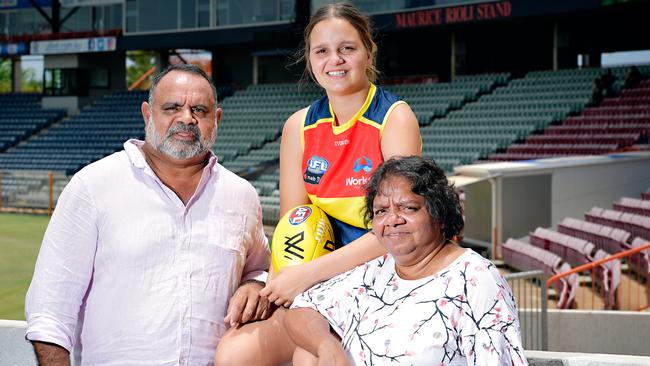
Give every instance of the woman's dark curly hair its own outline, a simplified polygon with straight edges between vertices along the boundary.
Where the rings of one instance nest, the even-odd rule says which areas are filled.
[[[405,157],[394,157],[382,163],[373,174],[366,187],[366,203],[364,219],[368,228],[374,216],[373,205],[374,198],[379,192],[380,185],[386,180],[393,177],[403,177],[410,181],[412,192],[425,198],[427,210],[430,216],[442,226],[444,238],[450,240],[462,232],[464,223],[459,199],[453,185],[449,183],[443,171],[431,160],[422,158],[418,156],[409,156]]]

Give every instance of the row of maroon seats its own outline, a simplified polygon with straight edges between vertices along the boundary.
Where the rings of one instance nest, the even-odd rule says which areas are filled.
[[[523,144],[513,144],[503,153],[494,154],[489,156],[488,160],[498,161],[523,160],[574,155],[590,155],[605,154],[621,150],[627,150],[631,148],[635,150],[644,149],[637,143],[646,141],[650,135],[650,80],[643,80],[637,87],[623,90],[619,96],[607,98],[598,106],[586,108],[579,116],[568,117],[561,126],[550,126],[545,130],[543,135],[530,135]],[[541,147],[532,145],[543,145]]]
[[[621,95],[623,97],[646,97],[650,96],[650,79],[646,79],[646,80],[641,81],[641,83],[635,88],[626,89],[622,90]]]
[[[641,193],[642,199],[645,200],[650,200],[650,188],[648,188],[645,192]],[[649,237],[648,239],[650,239]]]
[[[547,278],[556,274],[563,273],[571,270],[572,266],[565,262],[557,255],[548,251],[514,239],[509,239],[502,246],[502,253],[504,261],[511,267],[521,271],[542,270]],[[558,295],[557,307],[563,309],[570,308],[574,301],[578,286],[578,274],[572,274],[553,283],[553,287]]]
[[[650,200],[646,200],[626,197],[622,197],[613,204],[614,209],[618,211],[627,212],[644,216],[650,217]]]
[[[599,224],[567,217],[558,225],[558,232],[591,242],[598,248],[603,250],[608,253],[613,254],[630,249],[629,241],[631,234],[623,230]]]
[[[530,242],[534,245],[554,253],[558,255],[573,266],[577,266],[589,263],[609,256],[609,254],[602,250],[597,248],[593,243],[548,229],[538,228],[534,232],[530,234]],[[621,281],[621,264],[619,260],[611,260],[595,267],[593,277],[602,290],[606,309],[613,309],[616,305],[616,291]]]
[[[632,114],[616,116],[588,116],[584,115],[568,117],[563,124],[564,126],[571,125],[569,126],[580,125],[594,125],[601,124],[608,125],[631,124],[646,124],[650,123],[650,112],[646,113]]]
[[[627,210],[628,212],[604,209],[596,207],[585,213],[586,221],[568,217],[558,224],[558,232],[538,227],[529,237],[531,245],[510,238],[502,247],[502,254],[505,263],[518,270],[543,270],[546,276],[567,272],[571,269],[571,265],[577,266],[608,257],[613,254],[646,245],[650,240],[650,215],[644,216],[645,208],[650,207],[650,188],[641,194],[642,200],[623,196],[613,204],[615,209]],[[596,267],[594,271],[594,278],[602,290],[606,308],[614,308],[616,304],[616,290],[621,282],[621,261],[613,260]],[[558,308],[568,307],[574,299],[577,286],[577,275],[573,274],[552,284],[559,295]],[[650,281],[650,249],[646,249],[624,259],[631,270]],[[641,214],[630,212],[632,209],[641,210]],[[630,241],[635,234],[639,236]]]
[[[617,148],[631,146],[639,139],[640,135],[639,133],[628,133],[618,134],[614,133],[602,134],[591,134],[587,133],[575,134],[563,134],[561,135],[548,133],[543,135],[532,135],[526,140],[526,144],[580,144],[588,140],[592,144],[610,144],[617,145]]]
[[[586,221],[597,223],[621,229],[626,231],[633,235],[649,240],[650,236],[650,217],[631,213],[605,209],[597,207],[593,207],[589,212],[585,213]]]
[[[616,150],[617,146],[616,144],[594,144],[590,143],[580,144],[533,144],[525,143],[511,146],[505,151],[511,153],[528,153],[548,156],[549,155],[558,156],[581,155],[594,155],[608,153]]]
[[[600,105],[604,107],[621,106],[647,106],[650,102],[650,96],[645,96],[641,97],[618,97],[608,98],[604,100]]]
[[[620,106],[605,106],[593,107],[585,109],[582,114],[588,116],[615,116],[635,114],[646,114],[648,111],[648,105],[636,105],[632,106],[622,105]]]
[[[604,124],[587,124],[550,126],[545,130],[545,136],[552,135],[591,135],[614,134],[637,134],[639,138],[647,139],[650,134],[650,118],[647,123],[638,123]]]
[[[550,158],[563,156],[562,154],[556,153],[530,153],[508,152],[503,153],[498,153],[490,155],[489,160],[492,161],[514,161],[531,160],[541,158]]]

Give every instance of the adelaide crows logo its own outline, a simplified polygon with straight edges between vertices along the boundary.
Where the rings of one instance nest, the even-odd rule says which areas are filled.
[[[356,159],[355,163],[354,164],[354,172],[356,173],[362,170],[367,173],[371,173],[369,172],[371,171],[373,166],[371,161],[368,157],[364,156],[363,157]],[[363,163],[362,161],[363,158]]]

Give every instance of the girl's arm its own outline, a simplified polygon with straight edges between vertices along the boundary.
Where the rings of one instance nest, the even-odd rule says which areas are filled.
[[[391,156],[409,156],[414,155],[421,156],[422,152],[422,140],[417,119],[410,107],[406,104],[400,104],[392,111],[382,134],[381,143],[382,152],[384,160],[388,160]]]
[[[385,249],[372,233],[368,233],[336,251],[303,264],[284,268],[270,280],[260,294],[280,306],[288,306],[297,295],[317,283],[345,272],[359,265],[386,253]],[[280,162],[280,209],[281,215],[294,206],[309,202],[300,171],[302,152],[300,141],[300,125],[306,113],[306,109],[293,114],[284,126],[281,145]],[[391,113],[383,132],[381,143],[384,160],[397,155],[421,155],[421,140],[417,118],[407,104],[399,104]]]
[[[301,125],[307,112],[306,107],[305,109],[295,112],[286,122],[283,128],[280,150],[280,218],[290,209],[296,206],[310,203],[304,184],[301,171],[302,157],[301,134]]]

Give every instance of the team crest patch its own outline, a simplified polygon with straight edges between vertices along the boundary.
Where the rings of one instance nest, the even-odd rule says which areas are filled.
[[[370,173],[370,170],[371,172],[373,166],[371,161],[368,157],[364,156],[357,159],[356,160],[353,168],[355,173],[356,173],[362,170],[366,173]]]
[[[303,178],[306,183],[315,185],[320,183],[320,181],[325,173],[329,167],[329,162],[325,159],[321,157],[317,156],[312,156],[307,162],[307,166]]]

